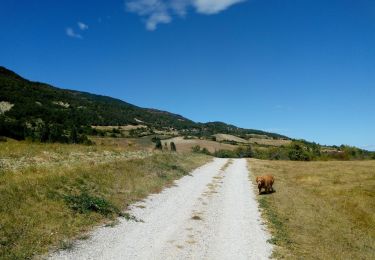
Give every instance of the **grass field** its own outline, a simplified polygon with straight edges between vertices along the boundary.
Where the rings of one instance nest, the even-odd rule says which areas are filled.
[[[85,146],[77,145],[43,144],[10,141],[1,144],[0,157],[1,166],[0,177],[0,259],[24,259],[45,253],[52,248],[67,248],[71,246],[70,239],[79,238],[85,239],[84,232],[89,230],[94,226],[112,220],[120,215],[132,218],[121,211],[129,204],[145,197],[151,193],[159,192],[162,188],[199,166],[210,160],[210,157],[199,154],[159,153],[127,150],[126,146],[106,145]]]
[[[279,259],[375,259],[375,161],[355,161],[345,162],[341,161],[315,162],[267,161],[252,159],[249,162],[249,166],[252,171],[252,180],[256,175],[271,174],[275,176],[275,185],[276,193],[258,196],[259,202],[273,235],[271,242],[276,245],[274,256]]]

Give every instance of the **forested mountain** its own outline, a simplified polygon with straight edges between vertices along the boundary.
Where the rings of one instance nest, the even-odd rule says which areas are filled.
[[[256,134],[266,135],[273,138],[288,138],[277,134],[254,130],[240,128],[220,122],[197,123],[180,115],[154,109],[142,108],[114,98],[82,92],[57,88],[47,84],[30,81],[3,67],[0,67],[0,135],[21,139],[28,137],[42,141],[80,142],[79,136],[86,132],[90,131],[92,125],[117,125],[140,124],[157,129],[172,128],[193,135],[208,135],[218,133],[226,133],[235,135]]]

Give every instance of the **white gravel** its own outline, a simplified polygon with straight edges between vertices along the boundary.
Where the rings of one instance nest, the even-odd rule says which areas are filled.
[[[228,159],[215,159],[214,161],[199,168],[192,172],[192,176],[186,176],[175,182],[175,186],[164,190],[160,193],[149,196],[145,201],[137,203],[131,207],[129,213],[145,222],[137,222],[120,219],[120,223],[113,227],[101,227],[95,230],[87,241],[76,241],[72,250],[60,251],[51,255],[50,259],[258,259],[268,259],[273,249],[267,241],[270,237],[262,223],[253,188],[249,180],[246,159],[235,159],[224,171],[220,170]]]

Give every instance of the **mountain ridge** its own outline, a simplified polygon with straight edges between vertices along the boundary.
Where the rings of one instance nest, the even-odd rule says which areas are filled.
[[[210,135],[220,133],[225,133],[237,135],[256,134],[265,135],[271,138],[277,138],[290,139],[285,136],[260,130],[248,129],[242,128],[222,122],[208,122],[204,123],[196,122],[181,115],[153,108],[143,108],[119,99],[103,95],[99,95],[87,92],[60,88],[44,83],[31,81],[4,67],[0,66],[0,102],[7,102],[11,104],[12,108],[0,114],[0,135],[8,136],[19,139],[23,139],[31,133],[28,132],[41,132],[40,125],[51,125],[55,128],[60,128],[60,132],[70,132],[66,129],[76,127],[96,125],[121,125],[132,124],[136,125],[141,122],[147,126],[157,129],[172,128],[182,131],[186,134],[197,135]],[[23,137],[21,132],[24,132]]]

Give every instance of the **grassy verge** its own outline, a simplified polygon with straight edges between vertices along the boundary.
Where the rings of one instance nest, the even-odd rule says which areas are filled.
[[[374,259],[375,249],[375,161],[327,162],[302,162],[280,161],[266,161],[251,159],[249,164],[253,175],[271,174],[275,176],[275,185],[276,193],[258,196],[259,203],[264,217],[267,221],[273,236],[270,242],[276,245],[273,257],[280,259],[284,258],[289,259]]]
[[[79,164],[32,164],[21,167],[16,170],[6,169],[0,173],[0,259],[25,259],[42,254],[54,247],[69,248],[71,245],[70,240],[78,237],[94,226],[122,215],[127,218],[132,217],[120,212],[129,204],[145,197],[149,194],[158,192],[165,186],[170,184],[176,179],[187,174],[193,169],[210,160],[208,156],[194,154],[158,153],[139,159],[128,159],[116,158],[100,163],[94,163],[89,160],[84,160]],[[41,151],[41,147],[35,147],[37,155]],[[63,151],[70,149],[64,146]],[[24,153],[19,151],[15,156]],[[81,149],[92,149],[79,147]]]

